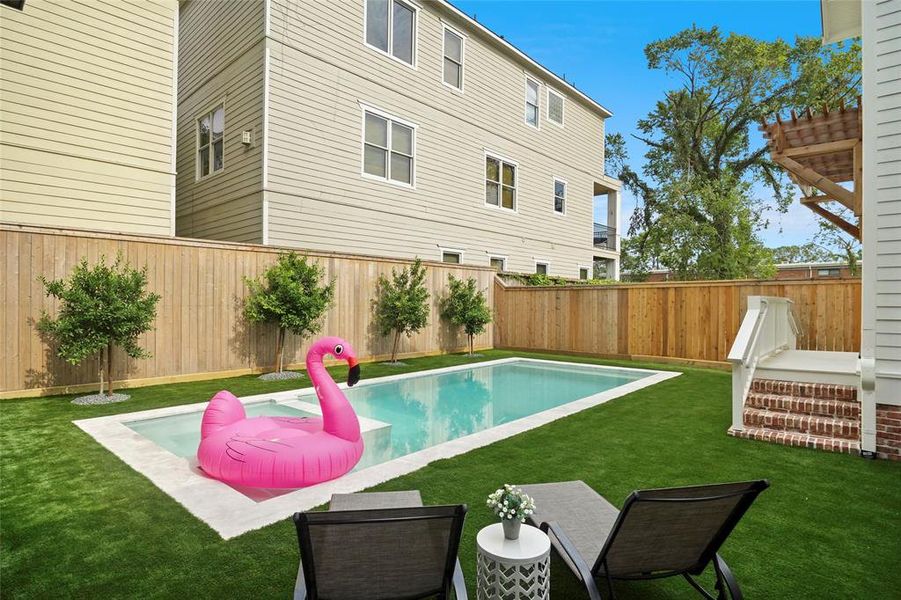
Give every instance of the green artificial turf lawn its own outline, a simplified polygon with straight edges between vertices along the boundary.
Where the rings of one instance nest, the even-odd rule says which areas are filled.
[[[633,489],[764,478],[772,481],[721,550],[750,598],[891,598],[901,589],[901,530],[901,464],[734,439],[725,434],[730,421],[730,374],[723,372],[681,368],[681,376],[517,436],[422,469],[379,486],[380,490],[420,489],[425,503],[467,503],[470,507],[459,555],[471,590],[475,581],[475,533],[495,520],[484,505],[486,495],[501,484],[582,479],[618,506]],[[118,405],[80,407],[69,404],[72,395],[0,402],[0,583],[4,597],[223,597],[290,598],[299,559],[295,531],[289,519],[226,541],[70,422],[76,419],[203,401],[223,387],[243,395],[295,388],[306,384],[295,381],[263,382],[247,377],[128,390],[133,399]],[[697,598],[684,581],[674,578],[655,582],[621,583],[616,592],[623,598]],[[471,362],[475,360],[455,355],[411,360],[406,368],[363,364],[364,378]],[[585,598],[573,575],[556,558],[552,564],[552,597]],[[481,361],[515,355],[629,366],[654,366],[537,354],[488,351]]]

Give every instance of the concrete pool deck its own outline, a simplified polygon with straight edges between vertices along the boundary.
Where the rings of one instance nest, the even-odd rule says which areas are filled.
[[[349,473],[335,480],[265,498],[254,498],[220,481],[208,477],[196,467],[196,462],[175,455],[128,427],[129,422],[201,411],[206,407],[206,402],[72,421],[76,425],[183,506],[193,515],[208,525],[226,540],[284,519],[295,513],[327,503],[332,494],[356,492],[419,469],[436,460],[452,457],[535,428],[680,375],[674,372],[513,357],[474,364],[420,371],[360,381],[357,387],[507,363],[522,362],[551,366],[643,373],[647,375],[641,379],[506,423]],[[246,404],[271,400],[304,411],[321,415],[313,387],[245,397],[239,399]],[[384,428],[388,424],[359,416],[363,434]]]

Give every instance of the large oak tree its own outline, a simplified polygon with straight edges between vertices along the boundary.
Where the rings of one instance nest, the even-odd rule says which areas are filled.
[[[860,44],[822,46],[820,39],[800,37],[792,44],[782,40],[762,41],[738,34],[694,27],[648,45],[645,50],[649,68],[662,70],[678,82],[638,124],[636,137],[647,145],[645,166],[637,172],[627,164],[622,137],[608,137],[609,167],[637,197],[639,203],[631,219],[625,264],[639,273],[654,265],[672,270],[677,278],[736,278],[768,275],[772,268],[772,256],[758,238],[757,231],[766,224],[768,210],[784,210],[792,198],[781,170],[769,159],[767,147],[756,126],[765,116],[800,109],[855,103],[860,90]],[[761,187],[771,192],[771,198],[759,198]]]

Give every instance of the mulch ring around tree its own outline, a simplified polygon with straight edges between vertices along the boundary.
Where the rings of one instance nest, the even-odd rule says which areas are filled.
[[[78,397],[72,400],[71,404],[80,405],[99,405],[117,403],[128,400],[130,396],[126,394],[116,393],[110,395],[97,393]]]
[[[272,372],[261,375],[258,379],[264,381],[276,381],[294,379],[301,379],[305,377],[302,373],[291,371],[283,371],[281,372]]]

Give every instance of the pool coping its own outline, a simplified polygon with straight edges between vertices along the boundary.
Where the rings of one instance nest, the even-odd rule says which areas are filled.
[[[481,362],[386,376],[359,382],[358,387],[514,362],[524,362],[602,370],[630,371],[650,374],[641,379],[506,423],[347,474],[337,479],[263,500],[256,501],[227,485],[184,466],[191,462],[164,449],[127,426],[127,422],[181,414],[201,410],[208,402],[203,402],[72,421],[81,429],[210,527],[226,540],[284,519],[296,512],[310,509],[328,502],[332,494],[357,492],[419,469],[436,460],[450,458],[549,423],[678,376],[680,372],[599,365],[523,357],[510,357]],[[319,406],[302,400],[308,396],[315,396],[315,389],[308,388],[241,397],[244,404],[270,400],[319,414]],[[363,431],[385,425],[379,421],[359,417]]]

